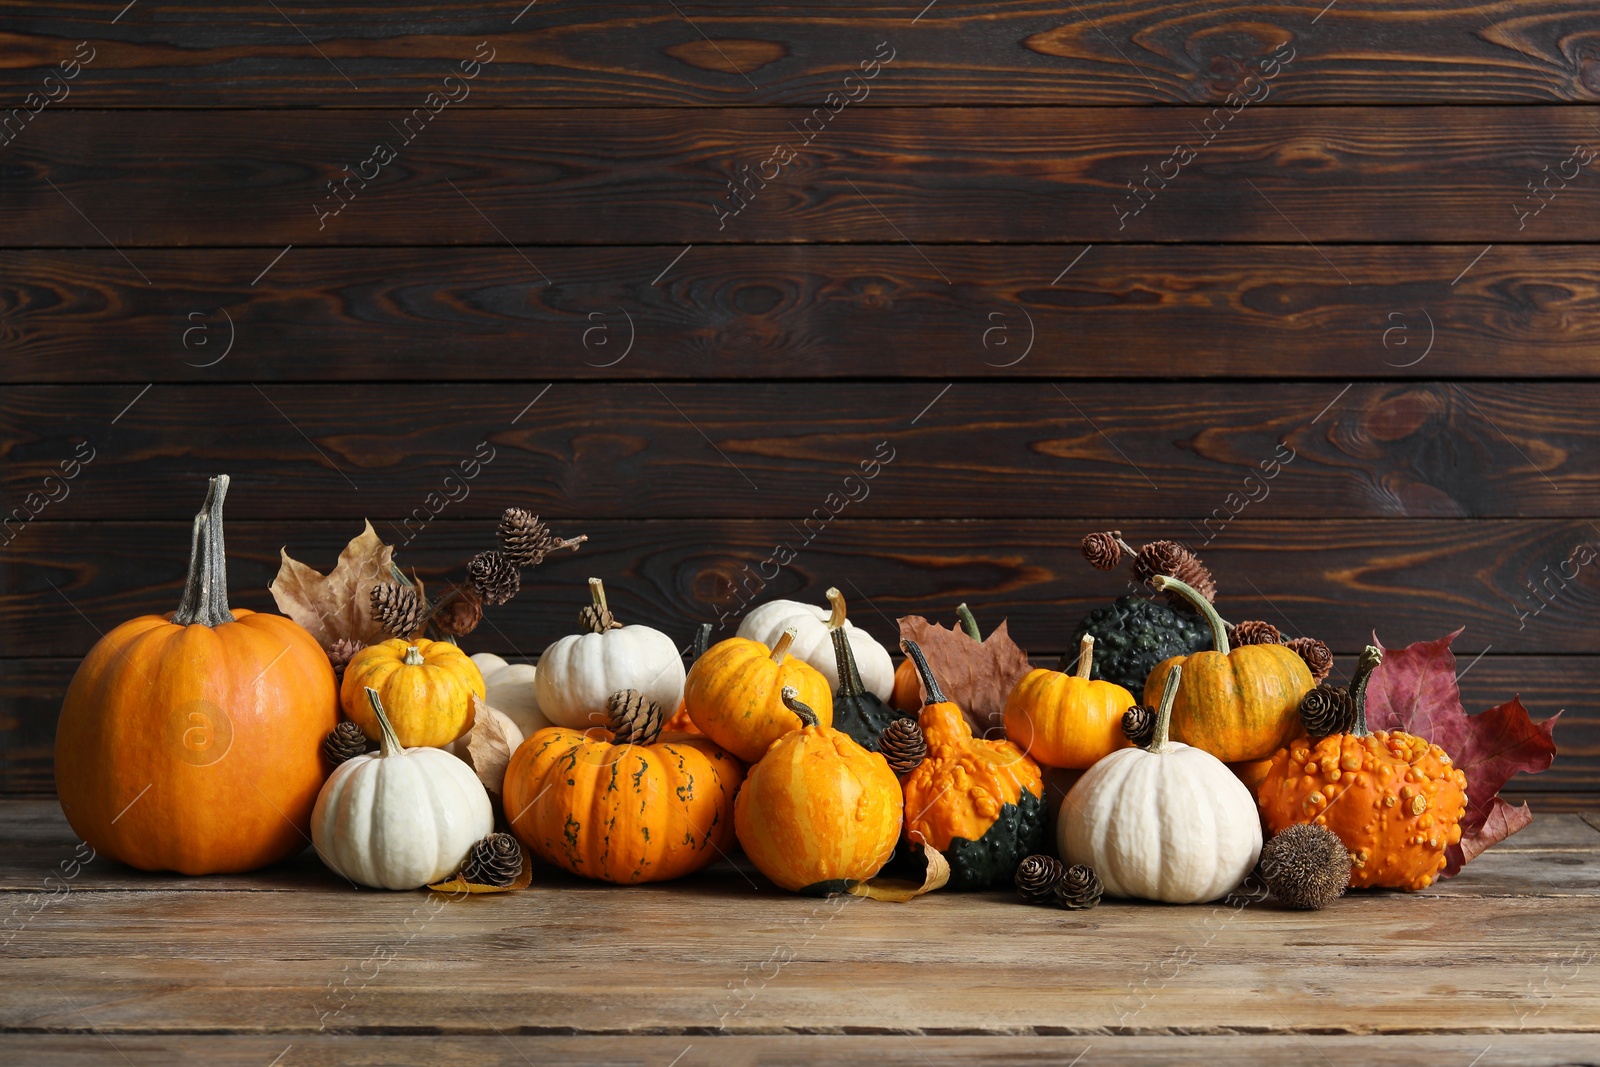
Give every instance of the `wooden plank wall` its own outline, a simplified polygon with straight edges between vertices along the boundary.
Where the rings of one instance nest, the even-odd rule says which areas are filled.
[[[173,606],[205,475],[227,471],[234,603],[262,609],[280,546],[323,568],[369,517],[426,580],[458,572],[507,504],[528,504],[591,543],[529,574],[525,593],[475,635],[474,647],[531,655],[570,627],[587,574],[605,575],[620,615],[680,633],[739,610],[738,583],[784,543],[797,553],[761,593],[812,598],[838,583],[879,637],[906,611],[948,616],[962,599],[1042,657],[1058,653],[1078,616],[1120,588],[1077,558],[1076,540],[1093,528],[1204,544],[1232,618],[1262,617],[1352,654],[1374,629],[1391,645],[1467,627],[1458,642],[1471,709],[1520,691],[1539,717],[1565,707],[1555,770],[1524,787],[1550,808],[1600,801],[1600,565],[1600,257],[1600,12],[1590,0],[1349,0],[1218,5],[1191,0],[581,3],[48,3],[6,12],[0,78],[0,514],[38,513],[6,526],[0,554],[0,790],[48,792],[55,712],[77,657],[124,617]],[[885,459],[866,496],[839,507],[847,475]],[[1245,479],[1275,457],[1292,457],[1266,485]]]

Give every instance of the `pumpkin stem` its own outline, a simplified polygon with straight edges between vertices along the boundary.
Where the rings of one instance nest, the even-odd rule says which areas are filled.
[[[825,595],[831,606],[831,613],[826,626],[831,630],[837,630],[844,626],[846,619],[846,604],[841,592],[835,587],[831,587],[826,591]]]
[[[789,649],[797,635],[797,630],[792,627],[785,630],[771,650],[771,658],[774,663],[781,665],[788,654]]]
[[[1169,731],[1172,708],[1182,674],[1182,666],[1174,663],[1166,679],[1157,714],[1152,740],[1148,751],[1157,752],[1166,750],[1169,746]]]
[[[975,641],[981,642],[982,638],[975,617],[965,602],[959,604],[956,610],[962,626],[970,638]]]
[[[1383,660],[1383,651],[1375,646],[1367,645],[1360,656],[1349,690],[1356,710],[1356,721],[1351,735],[1358,737],[1368,736],[1370,732],[1367,724],[1366,709],[1366,691],[1371,675]]]
[[[781,697],[783,704],[801,720],[804,727],[816,727],[820,725],[820,719],[811,707],[797,699],[799,693],[793,686],[785,686],[781,691]]]
[[[222,507],[230,479],[224,474],[210,478],[206,500],[194,520],[190,561],[183,594],[172,621],[179,625],[201,624],[210,627],[234,621],[227,599],[226,559],[224,547]]]
[[[381,743],[380,755],[384,758],[400,754],[406,751],[399,741],[385,712],[378,693],[373,687],[364,687],[369,703],[377,718],[380,727]]]
[[[711,634],[713,630],[713,623],[702,623],[699,627],[692,642],[692,656],[696,660],[703,656],[709,647]]]
[[[841,628],[832,630],[831,637],[838,671],[839,681],[838,696],[851,698],[865,696],[865,691],[846,631]]]
[[[1230,654],[1230,646],[1227,636],[1226,623],[1210,602],[1197,591],[1184,582],[1166,575],[1156,575],[1148,582],[1152,587],[1161,592],[1176,591],[1192,604],[1207,620],[1212,629],[1214,650],[1224,655]]]
[[[1086,680],[1090,678],[1093,662],[1094,636],[1086,632],[1081,639],[1079,656],[1073,677]]]
[[[412,644],[407,646],[403,660],[404,664],[414,666],[423,664],[424,660],[417,645]]]
[[[911,658],[920,677],[925,693],[925,705],[948,702],[933,674],[921,649],[915,641],[904,638],[901,643],[902,650]]]
[[[588,628],[590,632],[603,633],[610,629],[620,628],[620,624],[616,622],[609,610],[602,580],[596,577],[592,577],[588,579],[590,589],[592,609],[580,613],[580,619]]]

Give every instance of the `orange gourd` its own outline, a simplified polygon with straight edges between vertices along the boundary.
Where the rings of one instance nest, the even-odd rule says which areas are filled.
[[[1213,649],[1165,660],[1152,670],[1144,685],[1145,703],[1153,708],[1159,700],[1168,673],[1175,664],[1182,664],[1181,686],[1172,709],[1171,739],[1204,749],[1227,764],[1266,758],[1299,731],[1299,700],[1315,686],[1313,678],[1301,657],[1283,645],[1263,644],[1231,648],[1223,621],[1206,598],[1181,581],[1159,574],[1149,581],[1157,590],[1178,592],[1192,603],[1213,627]]]
[[[1019,680],[1006,701],[1003,718],[1006,736],[1037,762],[1053,768],[1086,769],[1113,751],[1130,745],[1121,728],[1122,717],[1137,701],[1125,688],[1112,682],[1092,679],[1094,637],[1087,633],[1082,638],[1077,668],[1073,674],[1036,668]]]
[[[883,754],[867,751],[847,734],[829,726],[799,698],[793,686],[779,691],[784,705],[804,725],[779,737],[752,768],[735,804],[735,827],[744,852],[762,873],[783,889],[819,895],[844,891],[875,876],[889,860],[899,839],[903,816],[901,789]]]
[[[381,736],[379,723],[365,694],[366,688],[376,689],[398,740],[404,747],[442,747],[462,736],[474,724],[471,697],[486,698],[485,681],[476,664],[454,643],[418,638],[414,640],[390,639],[361,649],[347,665],[341,689],[341,703],[347,717],[361,726],[368,739],[378,740]]]
[[[1352,854],[1351,887],[1394,887],[1413,891],[1427,887],[1447,864],[1446,848],[1459,842],[1466,803],[1466,776],[1440,747],[1403,731],[1367,731],[1365,693],[1368,679],[1383,657],[1380,649],[1368,645],[1350,685],[1356,708],[1356,724],[1353,731],[1312,740],[1304,735],[1276,752],[1257,792],[1257,802],[1269,836],[1298,823],[1315,823],[1334,831]]]
[[[678,707],[662,729],[667,733],[684,733],[697,734],[702,733],[694,724],[688,713],[686,704],[680,699]],[[692,651],[691,664],[703,656],[709,646],[709,638],[713,628],[711,623],[701,623],[691,644]]]
[[[773,648],[748,638],[729,638],[711,647],[691,668],[685,683],[684,700],[688,715],[698,729],[711,740],[749,764],[761,759],[770,745],[782,735],[800,727],[802,721],[786,706],[780,694],[785,687],[795,687],[799,700],[813,710],[823,726],[832,726],[832,696],[827,678],[810,665],[787,655],[795,631],[787,629]]]
[[[338,708],[331,662],[312,636],[288,618],[228,607],[222,512],[228,477],[212,478],[205,504],[195,519],[190,563],[181,603],[171,616],[147,615],[123,623],[99,640],[78,668],[63,703],[56,740],[55,779],[61,806],[74,832],[96,850],[134,867],[196,875],[250,870],[288,858],[307,844],[311,812],[326,773],[319,751],[320,741],[336,724]]]
[[[1020,861],[1039,847],[1048,818],[1040,766],[1010,741],[975,738],[960,706],[946,699],[916,642],[905,640],[902,647],[916,665],[927,697],[918,719],[927,745],[928,757],[903,779],[907,840],[936,848],[950,862],[950,888],[986,888],[1009,881]]]
[[[612,730],[547,727],[528,737],[511,757],[504,780],[504,806],[516,836],[537,856],[574,874],[619,884],[633,884],[677,878],[698,870],[725,853],[735,840],[731,806],[745,774],[740,762],[702,736],[650,733],[618,743]]]

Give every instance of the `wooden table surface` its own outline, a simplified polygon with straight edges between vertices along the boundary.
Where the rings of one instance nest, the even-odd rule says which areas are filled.
[[[1026,1063],[1519,1064],[1594,1063],[1600,1042],[1600,815],[1548,814],[1450,881],[1419,894],[1357,893],[1318,913],[1293,912],[1246,896],[1214,905],[1179,907],[1111,902],[1080,914],[1020,905],[1009,893],[936,893],[907,904],[782,894],[739,861],[674,884],[621,889],[539,871],[526,892],[464,899],[352,889],[309,854],[254,875],[193,878],[143,874],[86,853],[50,799],[0,803],[0,886],[8,904],[0,982],[0,1064],[201,1063],[258,1067],[340,1063],[527,1064],[586,1062],[653,1064],[1022,1062]]]

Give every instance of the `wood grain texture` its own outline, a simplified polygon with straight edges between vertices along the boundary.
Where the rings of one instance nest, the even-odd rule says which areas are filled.
[[[0,201],[10,247],[119,247],[136,266],[143,246],[255,246],[276,251],[287,245],[624,244],[844,241],[901,242],[1459,242],[1593,241],[1600,238],[1600,179],[1594,175],[1600,132],[1593,107],[1532,106],[1411,108],[1246,108],[1238,114],[1166,107],[1059,110],[1024,108],[846,108],[836,115],[784,108],[559,110],[327,111],[64,111],[44,114],[5,150]],[[786,164],[762,166],[782,143],[795,152]],[[1340,274],[1342,249],[1327,248],[1330,275]],[[1181,166],[1170,161],[1181,144],[1198,153]],[[520,284],[544,280],[532,262]],[[941,249],[923,248],[935,265]]]
[[[469,106],[669,105],[819,102],[886,39],[898,53],[868,100],[896,104],[1135,104],[1221,101],[1281,45],[1292,45],[1295,58],[1273,82],[1273,103],[1594,101],[1600,94],[1600,16],[1581,0],[1491,3],[1346,0],[1325,11],[1319,4],[1234,3],[1221,8],[1194,0],[978,3],[944,2],[917,19],[917,5],[698,2],[682,6],[683,15],[644,2],[527,6],[524,0],[452,8],[434,3],[329,3],[275,11],[244,3],[183,4],[146,0],[112,24],[106,13],[59,4],[35,4],[9,18],[7,47],[16,54],[0,79],[0,94],[21,98],[82,40],[92,41],[97,56],[60,107],[140,107],[158,99],[168,107],[408,105],[437,88],[441,76],[486,38],[496,50],[495,65]]]
[[[487,518],[514,504],[559,517],[616,518],[848,518],[1155,517],[1186,520],[1182,536],[1208,540],[1235,514],[1252,518],[1325,517],[1591,518],[1600,513],[1600,383],[1195,383],[979,383],[692,383],[453,384],[105,386],[15,386],[0,394],[0,494],[46,520],[167,520],[192,515],[199,472],[226,471],[236,479],[228,514],[241,519],[429,516]],[[76,458],[84,461],[70,485],[45,484]]]
[[[906,246],[720,245],[692,249],[661,245],[621,248],[292,250],[255,281],[276,250],[142,250],[136,262],[158,285],[146,286],[112,250],[0,252],[0,332],[6,347],[0,378],[7,382],[453,380],[759,379],[896,378],[1248,378],[1593,378],[1600,374],[1600,264],[1592,247],[1577,245],[1483,247],[1391,245],[1337,249],[1342,280],[1310,246],[939,247],[936,268]],[[554,281],[528,280],[530,260]]]

